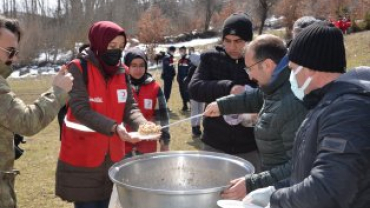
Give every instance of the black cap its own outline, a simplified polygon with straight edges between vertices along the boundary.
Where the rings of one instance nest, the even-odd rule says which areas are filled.
[[[235,35],[246,41],[251,41],[253,37],[252,23],[249,17],[246,13],[235,13],[231,15],[224,21],[222,33],[222,38],[223,40],[226,35]]]
[[[127,50],[124,59],[124,64],[129,67],[131,64],[132,60],[137,59],[135,58],[140,58],[144,60],[145,64],[145,71],[147,71],[147,58],[144,51],[136,47],[134,47]]]
[[[313,24],[303,29],[292,42],[289,51],[289,60],[299,65],[318,71],[338,73],[344,73],[346,68],[346,59],[343,35],[341,31],[329,22],[325,21],[321,21]]]

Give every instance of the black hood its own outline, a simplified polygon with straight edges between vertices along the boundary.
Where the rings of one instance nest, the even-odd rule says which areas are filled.
[[[346,94],[361,94],[365,95],[370,96],[370,67],[366,67],[365,66],[361,67],[357,67],[342,75],[336,80],[333,83],[333,87],[335,92],[330,99],[334,99],[339,96]]]
[[[144,51],[136,47],[134,47],[127,50],[124,59],[124,63],[128,68],[133,60],[136,58],[140,58],[144,60],[145,64],[145,73],[147,70],[147,58]]]
[[[366,93],[370,92],[370,67],[365,66],[361,66],[353,69],[339,77],[335,82],[342,83],[346,83],[351,84],[355,86],[362,92],[366,92]]]

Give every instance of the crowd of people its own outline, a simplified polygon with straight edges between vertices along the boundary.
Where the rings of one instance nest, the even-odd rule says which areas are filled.
[[[109,21],[100,21],[93,23],[88,32],[89,44],[84,47],[77,56],[54,77],[51,89],[42,95],[32,105],[27,105],[12,92],[6,79],[12,71],[12,65],[17,59],[19,45],[22,35],[18,21],[0,16],[0,208],[16,208],[17,202],[14,187],[14,180],[19,171],[14,169],[15,152],[13,139],[15,135],[34,135],[49,124],[63,106],[67,104],[65,116],[61,119],[61,144],[56,172],[56,196],[73,204],[75,208],[113,208],[120,206],[112,202],[113,183],[108,178],[108,170],[115,162],[140,154],[170,150],[170,128],[162,128],[160,136],[153,141],[143,141],[129,132],[136,131],[139,126],[145,124],[166,126],[169,122],[169,106],[173,81],[176,76],[182,101],[182,111],[191,111],[191,116],[204,113],[202,133],[200,117],[191,120],[192,135],[201,139],[201,150],[231,154],[248,160],[255,168],[255,172],[230,181],[230,186],[221,193],[221,198],[238,200],[266,208],[314,207],[321,208],[337,207],[365,208],[370,205],[370,67],[359,67],[347,69],[346,50],[344,46],[343,32],[328,21],[320,21],[312,17],[302,17],[295,22],[292,33],[293,39],[287,43],[278,36],[267,34],[253,37],[253,26],[249,16],[244,13],[234,13],[225,20],[222,28],[221,45],[200,54],[192,48],[179,47],[179,60],[174,59],[175,47],[169,47],[163,57],[161,80],[155,80],[148,70],[148,61],[144,51],[134,47],[126,50],[122,62],[122,53],[126,45],[126,32],[120,25]]]

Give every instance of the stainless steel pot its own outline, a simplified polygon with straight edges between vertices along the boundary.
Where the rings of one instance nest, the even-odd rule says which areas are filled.
[[[209,152],[163,152],[142,155],[121,161],[113,165],[109,171],[109,177],[117,186],[119,200],[122,208],[217,208],[216,202],[220,199],[220,192],[229,186],[229,181],[236,178],[244,176],[246,174],[255,172],[252,164],[240,158],[225,154]]]

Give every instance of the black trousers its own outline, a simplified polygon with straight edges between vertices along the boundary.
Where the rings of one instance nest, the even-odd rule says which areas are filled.
[[[184,79],[178,78],[177,80],[179,85],[179,89],[182,100],[184,104],[184,105],[191,100],[189,100],[189,95],[186,84],[184,83]]]
[[[169,99],[171,94],[172,86],[173,78],[166,78],[162,79],[164,80],[164,94],[166,101],[167,103]]]

